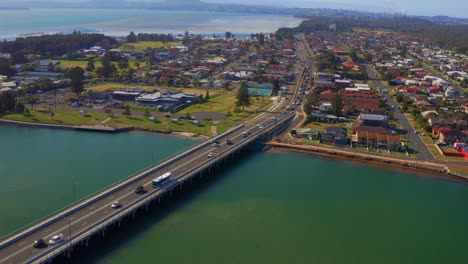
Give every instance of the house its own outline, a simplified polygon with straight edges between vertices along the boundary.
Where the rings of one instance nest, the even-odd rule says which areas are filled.
[[[60,62],[59,61],[47,60],[40,60],[36,62],[36,66],[35,70],[38,72],[44,72],[55,71],[58,66],[60,66]]]
[[[141,92],[134,92],[120,91],[116,91],[112,93],[112,97],[114,100],[125,101],[135,101],[135,99],[141,95]]]
[[[353,129],[352,134],[351,140],[354,145],[358,146],[362,146],[372,148],[376,148],[392,150],[398,150],[400,145],[400,140],[398,136],[390,134],[388,130],[382,127],[364,126],[359,126]]]
[[[314,129],[310,128],[295,128],[297,129],[292,129],[290,133],[291,135],[292,136],[296,138],[305,138],[311,140],[318,140],[320,135],[318,131]]]
[[[363,126],[380,127],[386,127],[387,125],[387,118],[385,115],[369,114],[361,114],[360,116],[359,114],[358,120],[359,124]]]
[[[461,132],[460,131],[450,130],[443,130],[439,132],[439,142],[442,142],[452,144],[457,142],[461,142],[463,141],[459,141],[461,136]]]
[[[321,142],[323,142],[338,145],[348,145],[347,130],[346,128],[338,127],[327,127],[324,131],[320,133]]]

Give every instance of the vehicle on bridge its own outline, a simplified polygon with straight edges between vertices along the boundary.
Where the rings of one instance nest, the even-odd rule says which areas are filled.
[[[170,172],[168,172],[153,180],[152,183],[153,188],[157,188],[162,186],[163,185],[169,180],[172,175],[172,173]]]
[[[50,246],[51,245],[55,245],[58,244],[63,241],[63,234],[56,234],[58,235],[54,235],[49,241]]]
[[[242,134],[243,138],[247,138],[250,134],[250,132],[248,131],[244,131]]]
[[[141,185],[137,187],[134,192],[138,194],[141,194],[145,192],[144,186]]]
[[[227,140],[226,143],[228,145],[233,145],[234,144],[231,140]]]
[[[47,245],[43,239],[39,239],[35,241],[34,242],[33,247],[36,248],[43,248],[47,246]]]
[[[121,207],[121,205],[119,201],[114,201],[111,206],[112,208],[116,209]]]

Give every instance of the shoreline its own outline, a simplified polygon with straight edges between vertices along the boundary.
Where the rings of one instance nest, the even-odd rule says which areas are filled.
[[[361,154],[338,150],[328,149],[317,147],[284,144],[280,143],[273,143],[267,143],[268,151],[277,152],[296,153],[328,159],[344,161],[362,165],[398,171],[406,173],[410,172],[420,176],[455,181],[468,184],[468,176],[463,175],[447,171],[444,165],[404,160],[392,158],[386,159],[383,157]]]
[[[52,124],[27,122],[4,119],[0,119],[0,125],[12,126],[32,128],[54,129],[61,130],[80,131],[84,132],[105,133],[111,133],[111,134],[128,132],[133,133],[143,133],[165,135],[169,135],[182,137],[186,138],[195,139],[208,140],[210,137],[203,135],[198,135],[191,133],[187,132],[173,131],[163,131],[159,130],[147,129],[135,127],[129,127],[123,128],[106,126],[102,125],[88,126],[84,125],[80,126],[60,125]]]

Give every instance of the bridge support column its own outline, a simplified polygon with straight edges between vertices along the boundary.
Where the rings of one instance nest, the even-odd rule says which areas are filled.
[[[83,246],[88,247],[89,245],[89,239],[87,239],[83,242],[85,242],[85,245]]]
[[[148,211],[149,207],[149,203],[146,203],[145,206],[145,210]]]
[[[102,237],[105,237],[105,229],[103,229],[102,232]]]
[[[66,257],[69,258],[71,257],[71,250],[68,250],[66,253]]]
[[[134,210],[132,213],[132,218],[135,218],[136,212]]]

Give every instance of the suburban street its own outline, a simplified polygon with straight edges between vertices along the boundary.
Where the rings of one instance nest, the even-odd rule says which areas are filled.
[[[438,160],[434,158],[432,154],[418,134],[415,133],[415,129],[408,120],[404,114],[399,108],[399,107],[393,99],[388,92],[383,92],[385,88],[375,73],[367,63],[366,68],[369,78],[375,85],[384,99],[387,104],[393,109],[393,114],[400,127],[401,130],[406,131],[406,135],[409,142],[416,152],[416,156],[418,160],[426,161],[431,162],[437,162]]]

